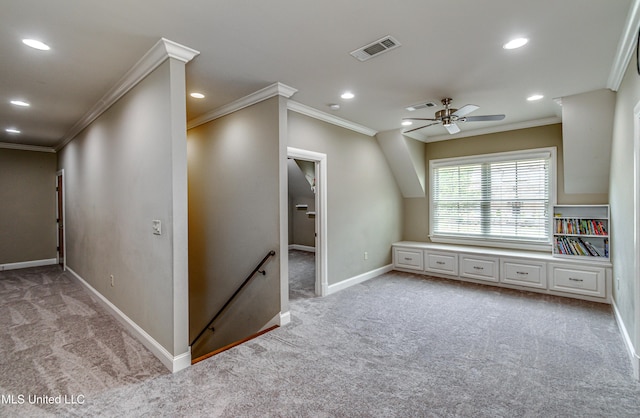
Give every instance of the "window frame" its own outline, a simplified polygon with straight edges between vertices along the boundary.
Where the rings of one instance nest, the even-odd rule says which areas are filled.
[[[500,248],[545,251],[550,251],[552,247],[552,227],[551,229],[553,207],[557,202],[557,147],[552,147],[540,148],[456,157],[429,160],[429,188],[428,192],[429,206],[429,239],[433,242],[442,243],[487,246]],[[533,159],[542,158],[549,159],[549,195],[547,224],[549,233],[548,240],[545,242],[503,238],[495,238],[472,236],[465,237],[457,235],[434,234],[434,200],[433,196],[434,190],[434,169],[443,167],[467,164]]]

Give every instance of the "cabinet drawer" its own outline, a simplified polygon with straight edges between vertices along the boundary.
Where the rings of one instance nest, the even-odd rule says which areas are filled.
[[[550,275],[550,290],[600,297],[606,297],[606,290],[605,285],[606,281],[605,268],[593,267],[569,266],[549,263]]]
[[[458,255],[454,253],[435,252],[425,251],[425,271],[457,276],[458,274]]]
[[[416,270],[422,271],[424,266],[423,261],[423,252],[420,250],[413,250],[409,249],[395,248],[394,251],[394,265],[399,268],[407,269]]]
[[[524,260],[509,260],[503,259],[501,262],[501,282],[509,284],[546,289],[547,285],[546,274],[546,264],[542,262],[535,262]]]
[[[460,266],[460,276],[463,277],[483,280],[495,282],[499,281],[498,268],[498,258],[482,257],[467,255],[461,255]]]

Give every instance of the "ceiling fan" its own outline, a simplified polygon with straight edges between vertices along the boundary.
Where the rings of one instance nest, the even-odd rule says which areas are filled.
[[[455,109],[450,107],[452,100],[451,98],[444,98],[441,101],[445,109],[437,111],[434,118],[403,118],[403,120],[424,121],[434,121],[432,123],[405,131],[402,133],[408,133],[434,125],[441,124],[445,127],[450,134],[455,134],[461,131],[456,122],[498,121],[505,118],[505,114],[493,115],[471,116],[465,116],[479,108],[479,106],[468,104],[459,109]]]

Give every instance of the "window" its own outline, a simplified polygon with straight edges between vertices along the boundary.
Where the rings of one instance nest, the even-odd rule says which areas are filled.
[[[430,236],[432,241],[489,245],[515,248],[546,249],[550,244],[550,212],[555,200],[555,148],[541,149],[437,160],[430,161],[431,185]]]

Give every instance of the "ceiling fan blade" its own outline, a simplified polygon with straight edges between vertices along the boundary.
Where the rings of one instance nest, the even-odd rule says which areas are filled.
[[[437,123],[433,123],[419,127],[408,130],[402,132],[404,135],[404,133],[408,133],[422,129],[439,123],[440,122],[435,122]]]
[[[452,114],[460,118],[480,108],[478,106],[471,104],[467,104],[459,109]]]
[[[460,128],[454,123],[452,123],[448,125],[445,125],[445,127],[450,134],[455,134],[459,132],[460,132]]]
[[[472,116],[466,117],[461,120],[468,122],[485,121],[496,121],[503,120],[505,117],[504,113],[499,115],[492,115]]]
[[[429,121],[437,121],[440,119],[426,118],[402,118],[402,120],[412,120]]]

